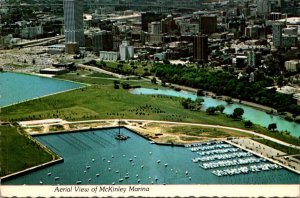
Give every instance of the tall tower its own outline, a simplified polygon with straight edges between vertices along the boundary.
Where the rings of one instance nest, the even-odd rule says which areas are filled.
[[[281,47],[282,41],[282,30],[284,26],[284,24],[279,22],[277,22],[273,24],[272,27],[272,34],[273,46],[277,48],[280,47]]]
[[[194,36],[193,45],[193,56],[194,60],[201,60],[205,62],[209,61],[208,60],[208,36],[204,35],[200,35],[202,36]]]
[[[268,15],[271,11],[271,2],[268,0],[258,0],[257,3],[257,14],[260,16],[264,16]]]
[[[65,42],[68,43],[72,43],[76,42],[79,46],[84,46],[84,38],[83,17],[83,0],[64,0],[64,13],[65,33]]]

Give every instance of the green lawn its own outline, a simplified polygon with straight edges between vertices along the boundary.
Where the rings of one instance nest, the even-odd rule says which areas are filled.
[[[44,150],[36,143],[17,131],[19,130],[15,127],[4,126],[0,126],[0,133],[1,133],[0,137],[1,147],[0,153],[1,171],[1,176],[7,175],[27,168],[47,162],[52,160],[52,156]]]
[[[240,136],[247,137],[253,137],[255,136],[246,133],[235,131],[230,130],[226,129],[221,129],[205,127],[193,126],[172,126],[174,127],[167,128],[167,132],[171,133],[180,134],[185,134],[191,136],[201,137],[202,136],[210,138],[222,138],[235,136],[236,137],[242,137]]]
[[[61,118],[71,121],[97,119],[118,119],[127,118],[136,119],[159,120],[175,121],[182,122],[190,122],[228,126],[245,129],[243,121],[235,121],[223,114],[217,115],[209,115],[205,112],[197,112],[184,109],[180,103],[182,99],[174,97],[166,96],[136,95],[130,94],[128,90],[121,89],[114,89],[113,80],[97,78],[84,78],[79,75],[67,74],[59,77],[61,78],[90,84],[92,85],[84,88],[39,99],[4,108],[0,114],[0,120],[9,121],[56,118]],[[300,140],[284,133],[277,133],[269,132],[266,128],[255,125],[250,129],[282,140],[293,144],[300,145]],[[157,85],[154,85],[146,81],[128,81],[124,80],[134,86],[139,85],[143,87],[162,88]]]

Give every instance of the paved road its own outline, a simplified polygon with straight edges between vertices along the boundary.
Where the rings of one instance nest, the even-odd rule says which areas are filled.
[[[128,77],[123,75],[122,75],[108,71],[92,66],[88,66],[83,64],[78,64],[78,67],[84,68],[90,70],[95,71],[97,72],[106,74],[117,77],[118,78],[124,79]]]

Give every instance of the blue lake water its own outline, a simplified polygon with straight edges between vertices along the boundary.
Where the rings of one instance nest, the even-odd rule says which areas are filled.
[[[253,173],[219,177],[211,173],[211,171],[200,167],[198,163],[194,163],[191,159],[199,156],[196,152],[192,152],[189,148],[173,146],[163,146],[154,144],[150,144],[147,140],[125,128],[121,128],[121,133],[130,136],[129,140],[123,141],[115,140],[114,136],[118,133],[118,128],[114,129],[105,129],[94,131],[70,133],[45,135],[34,137],[39,141],[64,158],[64,162],[56,165],[51,166],[11,180],[4,182],[3,185],[15,184],[19,185],[26,184],[38,184],[42,182],[49,185],[58,184],[76,184],[77,181],[81,181],[81,184],[138,184],[138,180],[143,184],[243,184],[299,184],[299,176],[293,172],[283,169],[264,171]],[[55,177],[60,177],[56,181]],[[185,172],[188,171],[188,176]],[[123,178],[123,181],[118,181]]]
[[[22,74],[18,73],[2,72],[0,75],[0,107],[12,104],[21,102],[25,100],[33,99],[34,98],[69,90],[76,88],[82,87],[82,84],[76,83],[60,80],[42,77],[31,75]]]
[[[265,112],[245,105],[239,104],[233,103],[235,104],[228,104],[224,101],[203,96],[204,101],[202,106],[202,110],[206,110],[208,107],[220,105],[224,105],[225,107],[224,113],[228,114],[232,114],[233,110],[238,107],[244,108],[243,118],[246,120],[250,120],[254,123],[266,127],[271,123],[277,123],[277,129],[283,131],[289,131],[292,136],[299,137],[300,135],[300,124],[293,122],[288,121],[279,116],[270,115],[265,113]],[[190,98],[194,101],[198,96],[190,92],[184,91],[176,91],[169,89],[158,89],[139,88],[131,90],[131,93],[136,94],[144,94],[165,95],[186,98]]]

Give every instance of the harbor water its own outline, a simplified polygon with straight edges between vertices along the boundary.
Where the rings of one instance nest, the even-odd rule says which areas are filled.
[[[120,134],[131,137],[124,141],[116,140],[115,135],[119,133],[119,128],[114,129],[106,129],[84,132],[74,132],[59,134],[52,134],[34,137],[39,141],[64,158],[64,162],[32,172],[5,182],[2,185],[21,185],[26,184],[31,185],[78,184],[177,184],[299,184],[299,175],[283,168],[264,171],[259,171],[250,172],[252,167],[266,166],[263,164],[273,164],[269,162],[259,162],[261,158],[254,156],[249,156],[255,158],[257,162],[251,162],[246,151],[238,150],[235,156],[232,155],[233,151],[224,153],[229,146],[232,149],[237,149],[230,145],[226,146],[226,143],[220,143],[226,147],[198,145],[189,147],[168,146],[153,144],[147,140],[125,128],[120,128]],[[230,157],[235,157],[230,159],[231,161],[236,160],[241,164],[248,160],[247,164],[231,166],[226,166],[220,160],[226,160]],[[249,173],[237,174],[237,168],[249,169]],[[207,161],[213,155],[223,156],[222,159],[213,159],[213,161]],[[216,175],[227,172],[226,171],[233,174],[225,176]],[[222,164],[221,167],[210,167],[215,163]],[[205,161],[194,162],[200,158]]]
[[[38,97],[44,96],[52,94],[77,88],[82,87],[82,84],[75,83],[66,81],[49,78],[30,75],[18,73],[4,72],[0,72],[0,107],[1,107],[21,102]]]
[[[225,107],[224,114],[231,114],[235,108],[240,107],[244,109],[243,119],[249,120],[256,124],[266,127],[272,123],[277,123],[277,129],[281,131],[289,131],[292,136],[299,137],[300,135],[300,124],[293,122],[288,121],[279,116],[270,115],[265,112],[252,107],[247,106],[242,104],[232,103],[234,104],[228,104],[224,101],[203,96],[204,101],[202,104],[202,110],[206,110],[209,107],[220,105],[224,105]],[[130,93],[137,94],[162,95],[174,96],[175,97],[190,98],[194,101],[198,96],[190,92],[184,91],[177,91],[169,89],[158,89],[138,88],[136,89],[132,89]]]

